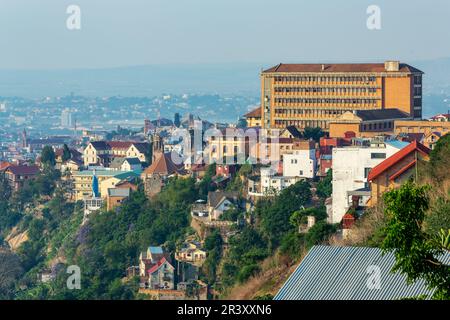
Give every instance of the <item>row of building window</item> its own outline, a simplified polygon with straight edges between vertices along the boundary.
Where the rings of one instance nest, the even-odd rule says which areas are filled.
[[[360,99],[356,98],[350,99],[337,99],[315,98],[275,98],[274,101],[281,104],[289,103],[302,104],[306,103],[319,104],[331,104],[329,103],[338,104],[357,104],[376,105],[378,99]]]
[[[367,82],[375,82],[377,77],[371,76],[276,76],[275,79],[276,82]]]
[[[234,154],[238,153],[239,149],[238,146],[234,146],[233,149],[230,148],[231,151],[232,149],[234,153]],[[229,149],[228,148],[227,146],[223,146],[222,151],[222,153],[226,154],[227,153]],[[217,146],[213,145],[211,149],[212,154],[217,152]]]
[[[324,110],[318,109],[275,109],[275,115],[302,115],[319,116],[336,115],[340,115],[344,113],[349,110],[339,110],[331,109],[333,110],[323,109]]]
[[[393,127],[393,122],[389,121],[391,122],[386,122],[363,124],[362,127],[362,131],[370,131],[375,130],[373,131],[387,129],[392,129]]]
[[[371,88],[363,87],[275,87],[275,92],[278,93],[340,93],[338,94],[347,93],[376,93],[377,89],[376,87],[369,87]],[[419,87],[414,89],[420,89]]]
[[[328,129],[330,124],[326,121],[318,120],[275,120],[274,123],[276,128],[278,128],[282,129],[287,127],[288,126],[296,126],[297,128],[316,127],[320,127],[323,129]]]

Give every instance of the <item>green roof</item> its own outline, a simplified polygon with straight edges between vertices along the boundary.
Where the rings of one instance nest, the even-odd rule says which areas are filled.
[[[120,179],[124,179],[129,177],[132,176],[136,177],[140,176],[138,171],[125,171],[105,170],[96,170],[95,175],[98,177],[116,177]],[[74,176],[93,176],[93,170],[84,170],[86,171],[82,171],[75,173],[74,172]]]

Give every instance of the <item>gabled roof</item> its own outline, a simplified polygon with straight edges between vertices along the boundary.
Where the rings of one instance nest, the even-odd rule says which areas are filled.
[[[0,171],[6,170],[8,167],[12,165],[11,163],[4,161],[0,161]]]
[[[423,141],[423,139],[425,135],[424,133],[406,133],[401,135],[403,136],[411,142],[415,140],[419,142]]]
[[[153,266],[148,270],[148,274],[151,274],[155,272],[166,262],[167,262],[166,258],[164,257],[162,258]]]
[[[125,158],[124,161],[125,163],[125,161],[129,163],[131,165],[140,165],[141,163],[139,159],[140,158]]]
[[[182,173],[183,170],[181,166],[176,165],[171,159],[171,153],[162,153],[157,156],[157,157],[153,163],[146,169],[145,168],[144,174],[149,175],[156,174],[168,176],[170,175]]]
[[[430,132],[430,133],[426,135],[426,139],[427,138],[433,135],[440,137],[442,136],[441,132],[436,132],[436,131],[434,132]]]
[[[261,118],[261,107],[257,107],[259,108],[254,109],[246,114],[245,113],[244,117],[249,118]]]
[[[371,181],[380,175],[388,169],[403,159],[411,153],[416,151],[424,155],[429,155],[431,150],[415,140],[410,144],[388,158],[386,159],[370,170],[367,180]]]
[[[119,149],[126,150],[135,142],[129,141],[108,141],[107,143],[110,147],[112,149]]]
[[[110,150],[111,148],[107,142],[105,141],[92,141],[91,144],[96,150]]]
[[[323,246],[312,246],[307,254],[276,295],[273,300],[395,300],[422,295],[429,295],[433,292],[428,289],[424,281],[420,280],[408,285],[406,280],[406,276],[398,272],[394,273],[391,271],[395,263],[395,257],[393,253],[383,254],[380,248]],[[368,284],[371,279],[376,280],[376,272],[379,272],[381,282],[379,287],[372,287]],[[450,255],[448,252],[438,259],[448,265],[450,261]]]
[[[284,130],[286,130],[295,138],[301,138],[302,136],[301,132],[296,128],[298,127],[293,126],[289,126]]]
[[[15,175],[35,175],[39,173],[39,167],[34,165],[29,166],[25,165],[11,165],[5,170],[8,172],[10,172]]]
[[[139,144],[139,143],[132,141],[92,141],[91,143],[93,147],[97,150],[109,150],[113,149],[118,150],[127,150],[130,146],[135,144]]]
[[[226,199],[230,201],[231,202],[235,202],[238,198],[240,193],[236,192],[219,191],[215,191],[213,192],[209,192],[208,195],[208,205],[214,208],[216,207],[222,202]]]
[[[146,142],[140,142],[138,143],[133,143],[132,146],[134,146],[139,152],[144,153],[150,148],[150,144]]]
[[[334,63],[328,64],[327,63],[321,64],[283,64],[281,63],[262,72],[265,73],[287,73],[291,72],[300,73],[352,73],[386,73],[385,64],[383,63],[356,63],[338,64]],[[400,63],[398,72],[411,73],[423,73],[423,72],[407,64]],[[396,71],[391,71],[388,73],[396,73]],[[324,70],[321,69],[323,65]]]

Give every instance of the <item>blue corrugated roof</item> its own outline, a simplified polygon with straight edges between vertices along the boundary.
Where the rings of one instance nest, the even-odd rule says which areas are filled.
[[[411,143],[403,141],[397,140],[389,140],[391,141],[386,141],[385,143],[399,149],[402,149]]]
[[[427,288],[425,282],[421,280],[408,286],[405,275],[390,272],[396,260],[392,253],[386,253],[384,256],[379,248],[351,247],[314,246],[308,253],[274,298],[276,300],[393,300],[424,295],[430,296],[432,292]],[[373,277],[373,266],[379,268],[380,282],[379,288],[371,287],[368,283]],[[443,263],[450,264],[450,254],[447,253],[442,259]]]
[[[162,247],[157,246],[159,247],[157,247],[151,246],[150,245],[149,250],[152,254],[163,254],[163,250]]]

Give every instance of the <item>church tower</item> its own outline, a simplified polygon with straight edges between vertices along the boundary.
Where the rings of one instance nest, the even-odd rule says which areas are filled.
[[[152,161],[153,163],[158,155],[163,153],[164,151],[163,142],[161,136],[157,133],[155,132],[152,136]]]
[[[28,146],[27,133],[25,127],[22,133],[22,148],[27,148]]]

